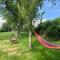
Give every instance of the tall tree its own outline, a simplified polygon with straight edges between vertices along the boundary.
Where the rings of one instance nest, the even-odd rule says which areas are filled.
[[[13,16],[14,19],[10,21],[10,20],[8,21],[12,23],[13,22],[14,23],[16,27],[14,28],[17,28],[17,32],[18,36],[19,38],[19,36],[21,33],[20,34],[22,22],[21,24],[22,17],[21,19],[20,15],[18,11],[17,4],[16,2],[15,4],[15,0],[7,0],[5,1],[6,7],[9,12],[10,17],[12,17]],[[11,16],[11,15],[12,15],[12,16]]]
[[[27,20],[27,23],[29,27],[28,26],[29,30],[29,48],[33,47],[31,46],[32,34],[32,28],[33,30],[32,25],[32,21],[35,17],[36,18],[37,13],[38,9],[38,7],[39,5],[41,9],[41,7],[43,2],[43,0],[29,0],[31,1],[27,0],[19,0],[19,4],[17,4],[18,10],[19,8],[19,13],[20,13],[23,19]]]
[[[29,30],[29,48],[33,47],[32,46],[31,42],[32,40],[32,28],[33,30],[32,25],[32,21],[35,17],[36,19],[38,8],[38,7],[42,8],[43,4],[44,4],[45,0],[18,0],[19,2],[17,5],[17,6],[19,10],[19,14],[20,13],[23,19],[27,20],[27,22]],[[51,0],[47,0],[50,1],[53,3],[55,1]],[[44,12],[43,13],[44,15]]]

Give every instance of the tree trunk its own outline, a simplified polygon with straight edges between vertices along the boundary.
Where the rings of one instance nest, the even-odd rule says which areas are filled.
[[[18,37],[17,35],[18,38],[21,37],[21,31],[19,27],[17,31]]]
[[[17,24],[17,33],[18,35],[17,36],[18,38],[21,37],[21,29],[19,21]]]
[[[32,48],[32,33],[33,32],[29,31],[29,48]]]

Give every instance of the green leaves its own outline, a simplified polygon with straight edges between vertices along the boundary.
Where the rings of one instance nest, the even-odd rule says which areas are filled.
[[[52,39],[56,40],[54,39],[59,40],[60,38],[60,18],[57,18],[51,21],[41,22],[39,26],[36,28],[34,29],[38,32],[41,32],[39,33],[46,36],[44,37],[54,40]]]

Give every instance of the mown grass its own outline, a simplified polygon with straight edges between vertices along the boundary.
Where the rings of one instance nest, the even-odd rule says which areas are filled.
[[[46,48],[39,44],[35,37],[36,36],[32,36],[32,49],[29,49],[28,46],[28,34],[22,34],[21,40],[20,38],[18,39],[19,43],[17,44],[11,44],[10,40],[9,42],[10,35],[11,37],[12,32],[6,32],[4,33],[0,33],[0,38],[3,40],[0,40],[0,60],[60,60],[60,50],[54,49],[50,49]],[[7,36],[8,36],[8,37],[7,38]],[[7,40],[6,41],[6,39],[7,39]]]
[[[15,32],[0,32],[0,40],[8,40],[14,33]]]

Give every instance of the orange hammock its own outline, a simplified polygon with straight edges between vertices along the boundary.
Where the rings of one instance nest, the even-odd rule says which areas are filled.
[[[37,39],[39,42],[40,43],[44,46],[48,48],[50,48],[59,49],[60,47],[60,45],[50,43],[42,38],[36,31],[35,34],[37,38]]]

